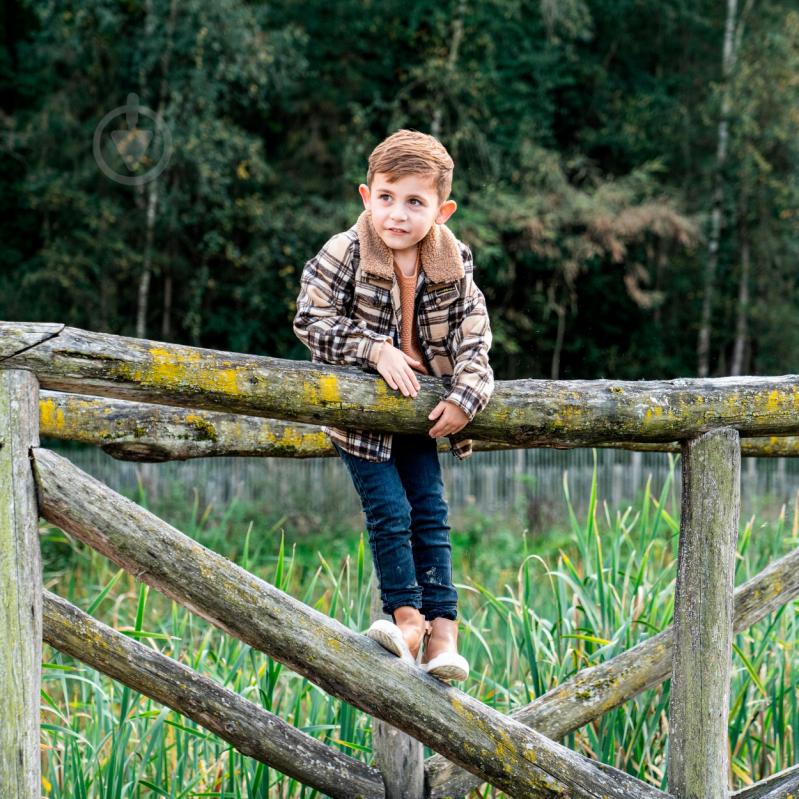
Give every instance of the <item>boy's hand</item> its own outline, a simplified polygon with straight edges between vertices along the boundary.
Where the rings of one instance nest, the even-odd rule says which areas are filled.
[[[423,365],[417,360],[412,358],[393,346],[387,339],[381,346],[378,357],[377,369],[392,389],[399,389],[404,396],[416,397],[420,387],[411,365],[419,366]]]
[[[438,420],[434,426],[429,430],[429,435],[434,438],[451,435],[458,432],[468,423],[469,419],[463,410],[453,403],[442,399],[431,412],[428,417],[431,420]]]

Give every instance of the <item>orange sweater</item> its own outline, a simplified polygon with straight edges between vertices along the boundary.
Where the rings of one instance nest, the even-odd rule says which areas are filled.
[[[399,332],[400,346],[401,351],[420,362],[420,367],[411,367],[423,374],[430,374],[425,366],[418,335],[418,323],[414,313],[415,301],[415,289],[417,281],[419,266],[419,258],[418,255],[413,275],[407,276],[403,273],[395,260],[393,264],[394,271],[400,290],[402,313],[402,326]]]

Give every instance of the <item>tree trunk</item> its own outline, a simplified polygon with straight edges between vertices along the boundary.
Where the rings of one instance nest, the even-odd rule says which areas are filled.
[[[155,224],[159,198],[159,177],[149,181],[147,193],[148,197],[145,221],[145,239],[142,272],[139,284],[136,331],[136,335],[141,338],[146,336],[147,316],[152,269]],[[156,115],[158,123],[163,124],[164,110],[169,102],[169,86],[168,81],[169,67],[174,41],[175,18],[177,7],[176,0],[172,0],[167,28],[168,34],[161,60],[161,78],[157,102]],[[155,25],[160,23],[153,9],[151,0],[145,0],[145,32],[148,37],[153,35]],[[144,98],[146,77],[140,69],[139,77],[140,96]]]
[[[171,271],[168,264],[165,268],[164,283],[163,306],[163,310],[161,332],[162,339],[168,341],[171,337],[171,321],[172,299],[172,290],[173,284]]]
[[[564,308],[557,308],[558,323],[555,346],[552,357],[551,368],[551,379],[555,380],[559,379],[560,361],[561,353],[565,335],[565,324],[566,312]]]
[[[748,335],[748,319],[750,300],[749,284],[750,280],[750,239],[747,215],[748,215],[748,204],[746,194],[743,195],[739,227],[741,252],[740,256],[741,264],[739,279],[735,341],[730,372],[731,375],[741,375],[745,373],[745,358]]]
[[[465,0],[461,0],[458,4],[456,15],[452,24],[452,36],[447,63],[447,72],[448,76],[452,76],[456,68],[458,55],[464,32],[464,18],[466,10],[466,4]],[[436,138],[440,138],[442,125],[444,98],[440,93],[438,99],[431,124],[431,134]]]
[[[709,373],[710,334],[712,317],[713,298],[721,229],[723,220],[723,207],[725,180],[724,171],[727,159],[729,133],[728,128],[732,105],[730,80],[735,58],[735,27],[737,12],[737,0],[727,0],[727,14],[723,46],[722,75],[723,82],[720,120],[719,122],[711,217],[711,228],[708,243],[708,252],[704,277],[704,290],[697,349],[698,364],[697,373],[699,377],[706,377]]]
[[[149,290],[151,279],[154,231],[158,201],[157,179],[149,182],[147,196],[147,207],[145,221],[145,240],[143,258],[142,272],[139,283],[137,310],[136,335],[140,339],[146,337],[146,328],[149,297]]]

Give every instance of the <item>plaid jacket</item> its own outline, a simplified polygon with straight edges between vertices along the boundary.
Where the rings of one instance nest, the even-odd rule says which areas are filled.
[[[351,229],[333,236],[304,267],[293,330],[311,352],[313,362],[356,366],[375,372],[379,345],[387,339],[398,345],[401,326],[400,292],[390,260],[391,254],[375,232],[366,210]],[[445,392],[441,397],[459,406],[470,420],[485,407],[493,391],[493,374],[488,358],[492,337],[484,296],[473,280],[473,262],[470,248],[456,239],[446,226],[435,226],[420,244],[422,264],[416,286],[416,308],[420,346],[430,374],[444,378]],[[328,426],[322,429],[346,452],[373,461],[388,461],[391,453],[392,433],[346,430]],[[461,459],[471,456],[472,440],[450,440],[453,455]]]

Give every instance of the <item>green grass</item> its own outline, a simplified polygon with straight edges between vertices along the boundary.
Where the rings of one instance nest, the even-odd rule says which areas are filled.
[[[467,528],[453,531],[453,552],[461,605],[461,650],[471,663],[472,675],[463,689],[504,713],[521,706],[585,667],[608,659],[663,629],[672,619],[679,507],[673,480],[675,459],[670,477],[656,491],[649,485],[637,505],[613,510],[596,495],[596,479],[584,519],[574,515],[564,474],[564,529],[531,539],[523,530],[495,529],[489,519],[475,517]],[[131,797],[313,797],[319,794],[242,755],[194,723],[45,646],[42,701],[45,795],[54,799],[127,799]],[[371,718],[326,694],[306,680],[137,583],[98,554],[74,542],[52,526],[41,527],[46,586],[112,626],[185,663],[351,756],[371,761]],[[184,532],[356,631],[368,626],[370,564],[359,533],[333,531],[287,543],[279,535],[279,524],[259,529],[241,507],[201,508],[196,503],[159,511]],[[730,718],[733,784],[737,788],[796,762],[799,751],[796,642],[799,602],[793,602],[735,639]],[[640,696],[567,737],[568,745],[665,789],[668,683]],[[798,543],[799,518],[795,507],[772,523],[746,519],[740,534],[736,581],[742,582]],[[504,795],[485,787],[470,798]]]

